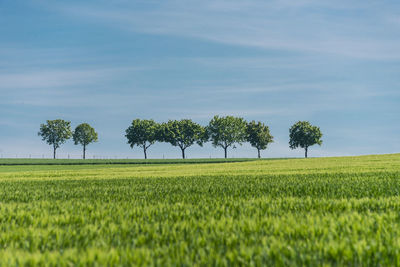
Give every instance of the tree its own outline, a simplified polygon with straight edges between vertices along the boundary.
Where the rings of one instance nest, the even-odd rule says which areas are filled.
[[[290,139],[289,144],[291,149],[296,149],[294,148],[300,147],[305,149],[305,158],[309,157],[308,156],[308,148],[315,144],[322,145],[322,134],[319,127],[313,126],[307,121],[299,121],[291,127],[289,131],[290,135],[289,134]]]
[[[256,148],[258,152],[258,158],[262,157],[261,156],[259,151],[264,150],[266,149],[268,144],[272,142],[273,142],[273,136],[270,134],[269,127],[260,122],[251,121],[251,122],[247,124],[247,140],[251,145],[252,146]]]
[[[145,159],[147,159],[147,149],[156,142],[159,134],[160,125],[153,120],[146,120],[134,119],[131,125],[126,131],[126,135],[125,135],[128,140],[128,145],[129,143],[132,149],[135,145],[141,147],[143,150]]]
[[[85,123],[82,123],[76,127],[74,132],[73,133],[73,138],[75,145],[81,144],[83,147],[83,159],[85,159],[86,151],[86,146],[93,142],[97,142],[98,140],[98,135],[94,128],[92,128],[89,124]]]
[[[242,118],[230,116],[223,117],[215,116],[210,122],[207,128],[208,134],[212,143],[214,147],[218,147],[218,146],[223,148],[225,153],[225,158],[227,158],[227,150],[230,146],[234,146],[236,143],[241,145],[246,139],[246,121]]]
[[[59,119],[55,120],[47,120],[47,124],[41,124],[40,126],[40,130],[37,134],[42,137],[42,140],[48,142],[46,143],[53,146],[53,157],[55,160],[56,156],[56,149],[60,147],[60,145],[64,143],[69,139],[70,139],[72,135],[70,123],[69,121],[66,121]]]
[[[163,123],[161,127],[162,129],[160,138],[160,141],[167,142],[174,146],[178,146],[181,150],[182,154],[182,158],[185,159],[185,150],[189,147],[196,143],[201,146],[208,140],[205,128],[189,119],[184,119],[179,121],[177,120],[170,120],[166,123]]]

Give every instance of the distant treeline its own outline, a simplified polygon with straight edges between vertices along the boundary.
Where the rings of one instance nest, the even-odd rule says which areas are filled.
[[[207,142],[211,142],[214,147],[220,147],[224,149],[224,157],[228,158],[228,148],[233,148],[246,142],[250,143],[252,147],[257,149],[259,159],[261,156],[260,151],[267,149],[268,144],[273,143],[273,137],[270,132],[269,127],[263,123],[254,121],[248,122],[240,117],[228,116],[222,117],[218,116],[214,116],[207,126],[203,126],[189,119],[175,120],[169,120],[168,122],[158,123],[151,119],[147,120],[137,119],[133,120],[130,126],[126,129],[125,134],[128,144],[132,147],[137,146],[143,149],[145,159],[147,159],[147,151],[151,145],[157,142],[166,142],[181,149],[182,158],[185,159],[185,150],[196,143],[200,146]],[[56,150],[65,142],[72,137],[75,145],[79,144],[83,146],[83,157],[85,160],[86,148],[90,143],[97,142],[98,135],[94,128],[87,123],[83,123],[77,126],[73,132],[71,129],[71,122],[59,119],[55,120],[47,120],[46,124],[41,124],[38,134],[46,142],[53,147],[53,157],[56,158]],[[307,121],[299,121],[292,126],[289,130],[289,148],[294,149],[300,147],[305,149],[305,158],[308,154],[308,148],[315,144],[322,145],[322,134],[319,127],[313,126]]]

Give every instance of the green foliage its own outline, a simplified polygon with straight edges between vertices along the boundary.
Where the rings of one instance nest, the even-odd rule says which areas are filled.
[[[161,129],[162,129],[160,138],[160,141],[167,142],[174,146],[178,146],[182,152],[182,158],[185,158],[185,149],[191,146],[195,143],[201,146],[208,140],[205,128],[189,119],[184,119],[179,121],[177,120],[170,120],[166,123],[163,123]]]
[[[141,147],[144,151],[145,160],[147,157],[147,149],[156,142],[158,137],[160,133],[160,125],[153,120],[146,120],[134,119],[131,125],[126,131],[126,135],[125,135],[128,140],[128,144],[133,148],[135,145]]]
[[[228,147],[232,146],[235,144],[241,144],[246,141],[247,134],[246,133],[246,121],[242,118],[230,116],[223,117],[215,116],[210,122],[207,128],[208,134],[212,143],[214,147],[218,147],[218,146],[223,148],[225,152],[225,159],[227,156],[227,151]]]
[[[289,134],[290,139],[289,144],[291,149],[296,149],[294,148],[300,147],[305,149],[305,157],[307,157],[308,148],[311,146],[316,144],[321,145],[322,143],[322,134],[319,127],[311,125],[308,121],[299,121],[292,126],[289,131],[290,135]]]
[[[76,127],[74,132],[73,133],[73,138],[75,145],[81,144],[83,147],[83,157],[85,160],[86,146],[93,142],[97,142],[98,140],[98,135],[94,128],[90,126],[90,125],[86,123],[82,123]]]
[[[269,127],[260,122],[259,122],[252,121],[247,124],[247,140],[253,147],[257,148],[258,152],[258,158],[260,158],[260,150],[264,150],[266,149],[268,144],[272,142],[273,142],[273,136],[270,134]]]
[[[94,128],[90,126],[90,125],[86,123],[82,123],[76,127],[74,132],[73,133],[73,138],[75,145],[81,144],[82,146],[86,146],[93,142],[97,142],[98,140],[98,135]]]
[[[0,166],[0,248],[0,266],[227,266],[398,266],[400,262],[399,238],[400,234],[400,154],[390,155],[332,158],[276,160],[258,160],[249,162],[216,164],[166,165],[59,166],[52,170],[44,166],[27,166],[43,168],[30,171],[13,166],[13,171],[2,172],[8,166]]]
[[[38,133],[39,136],[41,136],[43,141],[46,141],[46,143],[53,146],[53,156],[55,159],[56,155],[56,149],[60,147],[60,145],[66,142],[72,135],[70,123],[69,121],[66,121],[59,119],[55,120],[47,120],[47,124],[42,124],[40,125],[40,129]]]

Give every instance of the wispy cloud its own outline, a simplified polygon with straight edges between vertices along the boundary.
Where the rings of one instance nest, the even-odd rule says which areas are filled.
[[[124,138],[124,131],[133,118],[152,118],[159,121],[170,119],[191,118],[205,125],[213,115],[232,115],[263,121],[270,126],[276,141],[264,155],[277,156],[302,155],[302,151],[291,151],[287,145],[287,128],[297,120],[309,120],[322,127],[325,135],[324,146],[313,149],[313,155],[323,155],[389,152],[395,149],[397,128],[393,127],[398,112],[400,47],[399,22],[400,2],[368,0],[296,0],[207,0],[203,1],[157,0],[68,1],[68,4],[47,0],[5,3],[11,28],[2,31],[0,49],[0,121],[2,140],[1,148],[12,156],[14,152],[33,151],[47,152],[49,148],[36,135],[39,125],[47,119],[60,118],[71,120],[74,125],[82,121],[90,122],[101,134],[101,142],[92,147],[120,155],[133,155]],[[154,146],[153,154],[162,157],[165,152],[176,153],[167,144]],[[212,146],[196,152],[198,156],[219,155]],[[254,155],[254,150],[244,146],[237,150],[237,156]],[[77,147],[67,145],[62,149],[72,153]],[[20,34],[24,29],[28,34]]]
[[[0,91],[24,88],[34,89],[39,88],[49,88],[88,84],[97,83],[103,80],[108,79],[124,72],[137,70],[134,68],[105,68],[101,69],[84,69],[62,70],[50,70],[32,71],[16,73],[6,73],[0,74]]]
[[[172,35],[196,38],[222,43],[271,49],[276,49],[337,55],[356,58],[381,60],[400,59],[400,39],[396,29],[389,29],[390,23],[385,17],[395,14],[396,10],[385,8],[375,1],[365,1],[361,2],[353,1],[294,1],[221,1],[175,1],[171,0],[158,3],[150,1],[146,8],[138,8],[140,1],[114,3],[101,7],[79,4],[65,6],[57,5],[57,9],[67,14],[79,17],[83,19],[102,23],[128,31]]]

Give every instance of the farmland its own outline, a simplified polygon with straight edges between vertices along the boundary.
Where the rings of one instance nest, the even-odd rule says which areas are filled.
[[[260,160],[240,160],[225,162],[199,160],[184,164],[178,161],[150,164],[114,162],[102,162],[74,165],[67,161],[52,165],[55,161],[46,162],[25,160],[20,162],[13,160],[0,160],[0,188],[0,266],[17,265],[155,265],[282,265],[400,265],[400,154],[389,155],[329,158]]]
[[[16,159],[0,159],[0,166],[28,165],[32,166],[37,165],[122,165],[126,164],[130,165],[139,164],[143,165],[152,164],[180,164],[221,163],[238,162],[253,161],[256,159],[246,158],[226,158],[194,159],[145,159],[147,160],[141,159],[88,159],[84,160],[78,159],[28,159],[18,158]],[[272,160],[277,160],[275,159],[269,159]]]

